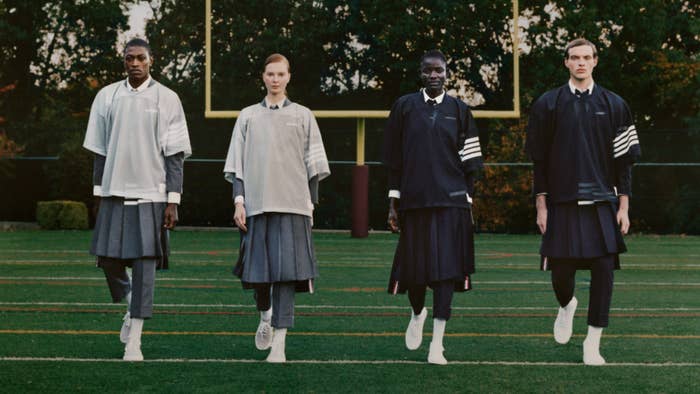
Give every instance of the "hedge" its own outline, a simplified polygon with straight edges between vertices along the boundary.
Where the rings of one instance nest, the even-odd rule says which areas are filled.
[[[62,200],[54,201],[41,201],[37,202],[36,217],[39,224],[43,229],[88,229],[88,211],[86,205],[81,202]]]

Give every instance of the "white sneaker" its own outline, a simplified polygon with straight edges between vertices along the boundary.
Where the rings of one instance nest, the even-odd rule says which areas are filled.
[[[422,342],[422,338],[424,323],[426,319],[427,315],[427,309],[423,308],[419,315],[415,315],[412,311],[412,315],[407,328],[405,335],[405,341],[406,347],[410,350],[415,350],[419,348]]]
[[[604,365],[606,363],[605,359],[601,356],[599,351],[599,347],[594,344],[590,343],[591,341],[584,340],[583,345],[583,361],[585,365],[598,366]]]
[[[287,328],[282,328],[275,330],[271,346],[271,350],[266,360],[267,362],[272,363],[285,363],[286,361],[285,349],[286,335]]]
[[[441,344],[435,342],[431,342],[430,347],[428,358],[428,362],[431,364],[441,365],[445,365],[448,363],[446,359],[443,354],[444,349]]]
[[[124,316],[123,321],[123,323],[120,332],[120,341],[125,344],[127,343],[130,329],[130,313],[128,310]]]
[[[573,325],[573,320],[578,302],[576,298],[573,297],[567,306],[559,308],[558,314],[554,324],[553,331],[555,340],[557,343],[564,344],[568,343],[572,335]]]
[[[265,350],[270,348],[271,346],[273,335],[273,329],[271,326],[269,321],[265,321],[261,319],[255,337],[255,345],[258,350]]]
[[[123,360],[128,361],[143,361],[144,359],[143,355],[141,351],[139,341],[134,343],[127,343],[124,354]]]

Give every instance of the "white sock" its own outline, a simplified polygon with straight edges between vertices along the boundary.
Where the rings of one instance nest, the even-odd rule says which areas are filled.
[[[130,310],[130,308],[132,297],[132,293],[131,290],[125,297],[126,302],[127,300],[127,310]]]
[[[272,308],[269,309],[265,311],[262,311],[260,312],[261,320],[268,322],[271,320],[272,314]]]
[[[128,340],[128,344],[140,344],[141,336],[143,328],[144,319],[136,318],[131,318],[131,323],[130,327]]]
[[[599,348],[600,341],[603,330],[603,328],[601,327],[597,327],[589,325],[588,328],[587,336],[585,340],[586,341],[596,348]]]
[[[437,318],[433,318],[433,333],[432,342],[439,344],[442,346],[444,333],[446,326],[446,320]]]

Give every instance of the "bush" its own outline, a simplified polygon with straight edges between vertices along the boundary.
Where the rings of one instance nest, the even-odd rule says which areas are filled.
[[[86,205],[82,202],[58,200],[56,201],[41,201],[37,203],[36,217],[39,224],[43,229],[88,229],[88,213]]]

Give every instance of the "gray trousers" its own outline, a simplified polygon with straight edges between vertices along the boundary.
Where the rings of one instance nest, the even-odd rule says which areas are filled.
[[[99,264],[102,268],[114,303],[120,303],[129,292],[132,292],[129,311],[132,318],[148,319],[152,317],[155,281],[156,259],[144,259],[126,260],[102,257],[99,257]],[[132,276],[131,282],[125,268],[131,263],[132,269]]]
[[[270,284],[268,283],[262,284],[256,284],[254,296],[258,311],[265,311],[273,307],[271,325],[275,328],[292,328],[294,325],[294,313],[296,286],[295,282],[278,282]]]

